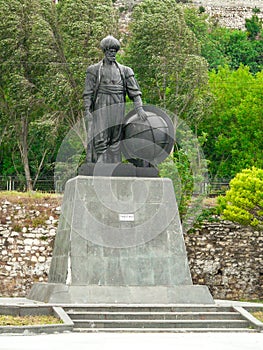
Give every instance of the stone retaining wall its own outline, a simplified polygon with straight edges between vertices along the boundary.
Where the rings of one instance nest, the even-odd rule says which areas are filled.
[[[236,300],[245,299],[263,299],[263,232],[240,226],[228,221],[221,221],[215,222],[204,222],[194,229],[193,233],[190,233],[185,236],[185,241],[187,248],[190,267],[194,284],[204,284],[208,286],[214,298],[221,299],[232,299]]]
[[[263,18],[263,2],[260,0],[223,0],[219,1],[205,0],[197,0],[193,1],[193,5],[197,7],[203,6],[208,14],[219,22],[223,26],[230,28],[237,29],[245,29],[245,18],[251,18],[253,14],[252,10],[256,7],[261,11],[256,15],[260,18]]]
[[[226,299],[258,299],[263,298],[263,232],[250,229],[224,221],[217,222],[204,222],[196,227],[193,232],[186,235],[185,240],[188,253],[189,261],[194,283],[207,285],[215,298]],[[0,296],[25,296],[35,281],[46,281],[52,255],[52,251],[60,209],[58,200],[46,200],[42,203],[29,204],[13,203],[6,200],[0,202]]]
[[[52,251],[57,228],[57,222],[60,211],[59,202],[47,200],[42,203],[36,203],[32,200],[25,204],[17,203],[12,203],[7,200],[5,200],[0,203],[0,296],[25,296],[30,289],[33,283],[38,281],[42,282],[47,280],[48,273],[52,255]]]
[[[181,3],[185,6],[193,6],[198,8],[202,5],[205,9],[207,14],[212,17],[220,23],[220,25],[230,28],[239,29],[245,29],[245,18],[251,18],[253,13],[252,11],[256,6],[261,12],[257,14],[259,18],[263,18],[263,0],[198,0],[194,0],[192,1],[188,1],[187,4]],[[126,31],[129,22],[131,17],[132,8],[143,0],[116,0],[114,3],[116,7],[120,9],[120,26],[123,31]]]

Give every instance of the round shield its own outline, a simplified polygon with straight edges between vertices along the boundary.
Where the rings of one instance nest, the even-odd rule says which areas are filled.
[[[133,110],[127,114],[124,121],[122,147],[122,152],[127,160],[133,163],[137,160],[142,160],[154,165],[155,165],[163,161],[170,153],[174,144],[174,126],[169,116],[161,109],[154,106],[144,106],[143,109],[147,114],[147,118],[145,121],[139,118],[135,110]]]

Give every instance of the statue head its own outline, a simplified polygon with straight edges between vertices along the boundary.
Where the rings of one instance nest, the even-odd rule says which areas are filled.
[[[117,39],[110,35],[106,37],[100,42],[100,47],[104,53],[107,49],[115,49],[116,51],[117,52],[120,48],[120,43]]]
[[[101,40],[100,46],[103,51],[105,55],[106,60],[109,62],[115,62],[116,58],[116,54],[117,52],[120,48],[120,43],[117,39],[110,35]]]

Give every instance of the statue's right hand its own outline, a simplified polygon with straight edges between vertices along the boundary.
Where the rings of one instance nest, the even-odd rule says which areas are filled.
[[[85,116],[88,121],[92,121],[93,119],[92,113],[91,112],[86,110]]]

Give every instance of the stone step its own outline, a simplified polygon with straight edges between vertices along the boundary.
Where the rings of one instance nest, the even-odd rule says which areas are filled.
[[[85,333],[98,332],[108,332],[106,333],[112,332],[112,333],[116,332],[121,333],[199,333],[209,332],[217,333],[215,332],[225,333],[225,332],[229,333],[233,332],[238,333],[253,333],[258,332],[254,329],[250,328],[223,328],[219,327],[221,328],[74,328],[74,332],[81,332]]]
[[[244,328],[249,327],[250,323],[245,320],[158,320],[143,320],[139,319],[131,320],[85,320],[79,319],[81,320],[74,320],[74,328],[140,328],[179,328]]]
[[[137,305],[86,305],[88,306],[80,305],[73,305],[75,306],[69,305],[63,305],[63,309],[67,312],[79,311],[84,312],[82,311],[93,312],[135,312],[133,311],[140,312],[233,312],[233,308],[228,306],[224,307],[219,307],[215,305],[204,306],[202,305],[180,305],[182,306],[174,305],[140,305],[136,304]]]
[[[229,331],[231,330],[237,332],[247,331],[251,332],[256,330],[252,329],[251,324],[239,311],[232,307],[220,307],[216,305],[125,305],[87,305],[83,306],[77,305],[69,305],[63,307],[74,323],[74,331],[93,332],[194,332],[201,331],[206,332]]]
[[[81,311],[70,311],[67,312],[69,316],[73,321],[78,320],[130,320],[139,319],[148,320],[152,319],[165,320],[243,320],[242,316],[236,312],[140,312],[136,311],[132,312],[109,312]]]

